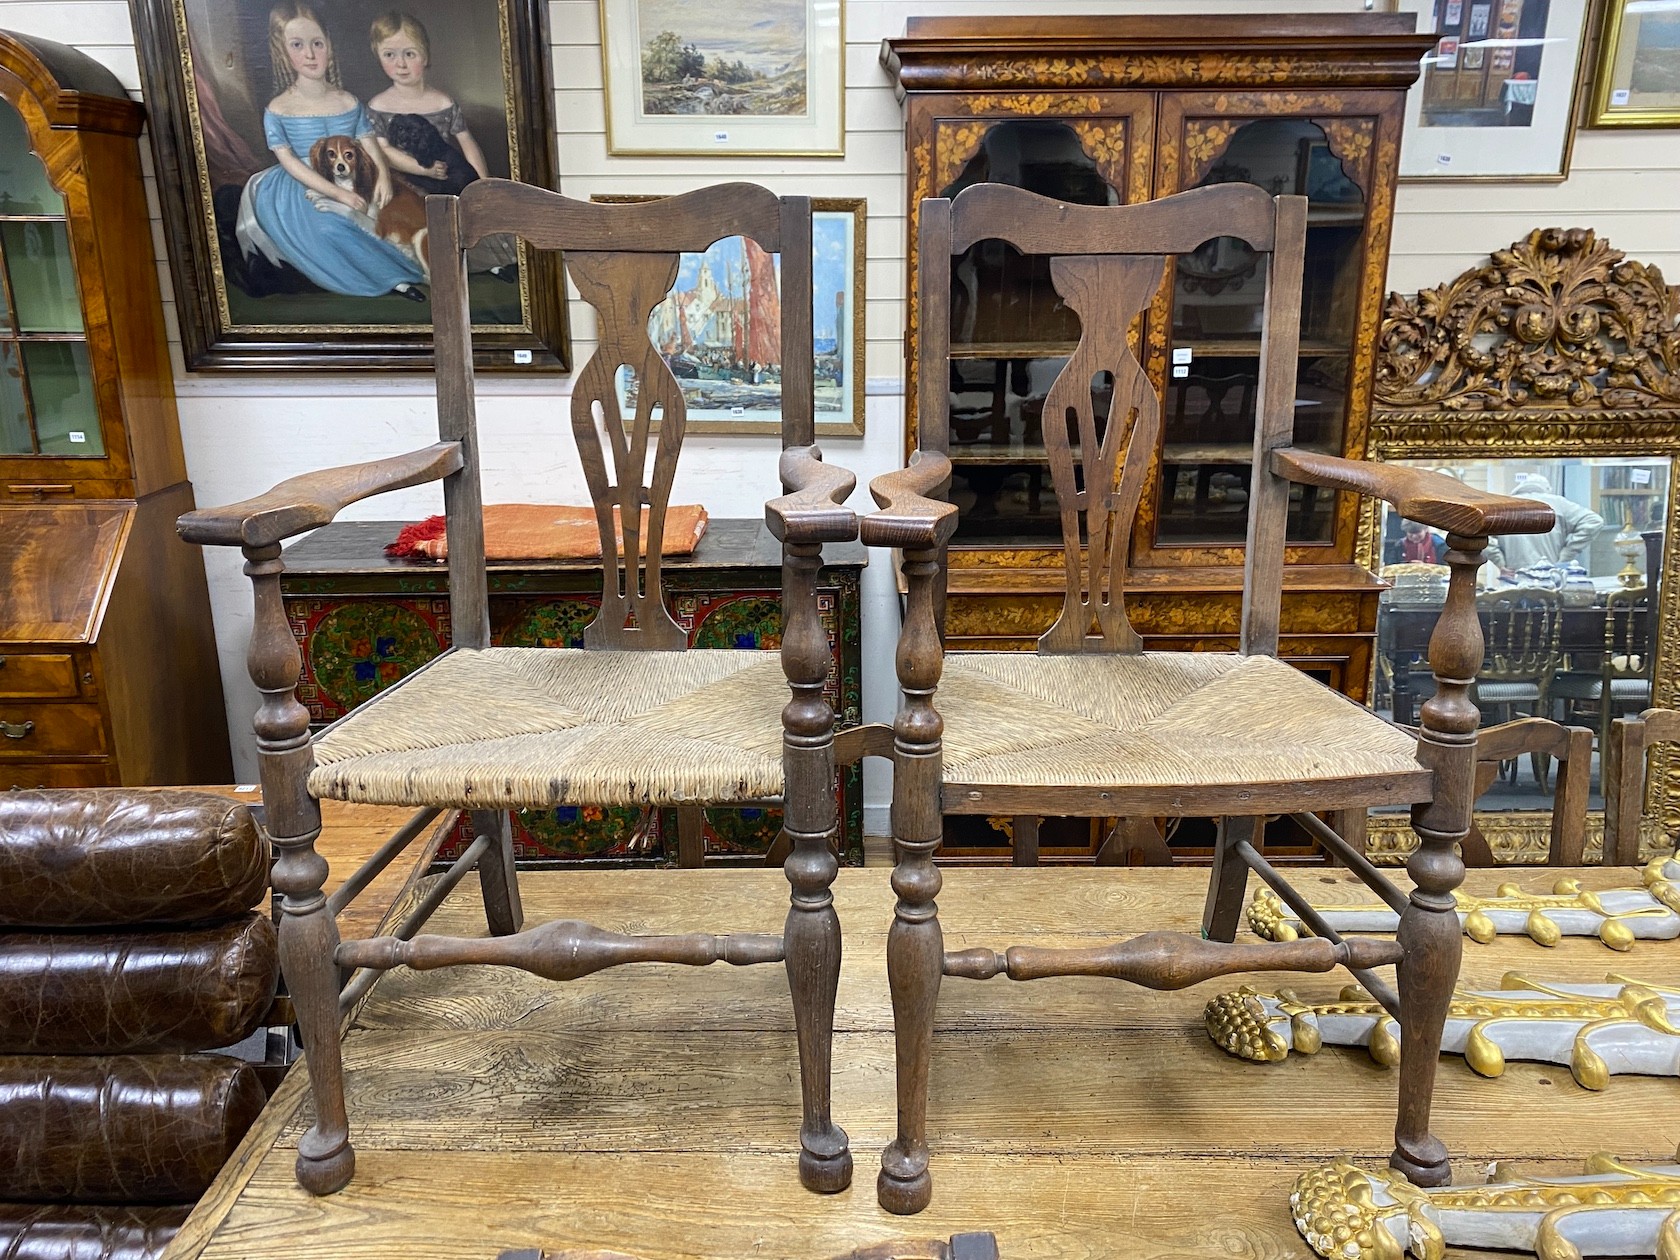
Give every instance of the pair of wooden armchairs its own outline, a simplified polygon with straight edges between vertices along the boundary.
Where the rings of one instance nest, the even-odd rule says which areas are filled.
[[[921,362],[949,360],[950,273],[935,261],[988,238],[1052,258],[1052,278],[1085,331],[1046,400],[1045,434],[1066,544],[1067,604],[1035,653],[944,654],[940,643],[945,550],[955,526],[945,451],[948,373],[921,372],[922,450],[871,488],[881,510],[860,520],[844,506],[854,478],[823,463],[813,442],[809,201],[733,184],[642,205],[592,205],[489,179],[452,198],[429,198],[441,442],[413,455],[296,479],[255,500],[182,518],[187,539],[243,547],[257,594],[250,671],[264,697],[255,725],[284,912],[281,951],[309,1059],[317,1122],[299,1144],[298,1180],[317,1194],[339,1189],[352,1173],[338,1043],[339,1011],[384,967],[500,962],[563,980],[628,961],[755,963],[785,958],[796,1017],[804,1099],[799,1172],[810,1189],[838,1191],[851,1177],[846,1135],[830,1119],[829,1068],[841,935],[833,904],[836,764],[875,754],[894,763],[895,908],[887,952],[898,1063],[898,1136],[884,1154],[877,1195],[892,1212],[919,1211],[930,1199],[926,1113],[934,1008],[942,976],[1105,974],[1161,989],[1254,968],[1323,971],[1345,964],[1402,1020],[1405,1045],[1395,1165],[1420,1184],[1447,1180],[1447,1154],[1427,1128],[1438,1045],[1461,949],[1451,894],[1464,869],[1454,846],[1470,829],[1479,712],[1467,693],[1483,653],[1473,589],[1487,535],[1548,530],[1549,507],[1475,492],[1446,477],[1318,455],[1291,447],[1306,201],[1228,184],[1133,207],[1072,207],[998,184],[921,207]],[[681,392],[646,333],[684,252],[739,234],[782,256],[783,495],[766,505],[766,522],[784,542],[784,634],[779,663],[744,653],[689,651],[661,598],[657,545],[646,557],[635,521],[648,505],[647,538],[659,539],[685,420]],[[1148,654],[1126,618],[1121,587],[1126,541],[1155,447],[1161,401],[1126,340],[1164,281],[1168,259],[1224,234],[1270,256],[1240,651]],[[489,646],[463,250],[490,233],[516,233],[538,248],[564,248],[573,280],[600,317],[600,349],[573,383],[572,425],[599,519],[606,573],[601,609],[578,651]],[[1160,932],[1100,950],[944,951],[935,902],[942,815],[1224,816],[1203,939]],[[781,798],[793,900],[782,935],[625,937],[569,922],[522,931],[506,809],[581,803],[691,806]],[[1416,736],[1396,729],[1275,658],[1289,483],[1376,494],[1450,535],[1451,590],[1430,649],[1437,686]],[[280,605],[281,543],[369,494],[441,478],[445,486],[455,647],[314,739],[293,692],[300,660]],[[469,809],[479,838],[440,881],[419,916],[477,867],[492,939],[412,938],[417,923],[371,942],[339,943],[315,845],[321,798],[413,805],[420,812],[375,861],[387,861],[441,808]],[[812,592],[822,544],[859,536],[900,553],[909,596],[896,659],[903,700],[894,723],[837,734],[823,691],[828,655]],[[1248,871],[1304,906],[1252,843],[1262,816],[1291,813],[1404,915],[1398,942],[1319,937],[1282,944],[1233,944]],[[1317,814],[1409,802],[1423,846],[1408,868],[1418,887],[1403,895]],[[620,417],[612,378],[621,363],[635,369],[641,397],[633,420]],[[1398,963],[1399,994],[1369,969]],[[340,996],[338,968],[367,967]],[[625,523],[624,551],[614,543],[613,506]]]

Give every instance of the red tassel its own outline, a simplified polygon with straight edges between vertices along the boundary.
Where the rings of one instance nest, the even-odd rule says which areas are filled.
[[[385,555],[393,557],[406,557],[425,554],[421,545],[445,537],[447,524],[445,515],[435,515],[420,521],[404,525],[395,540],[384,547]]]

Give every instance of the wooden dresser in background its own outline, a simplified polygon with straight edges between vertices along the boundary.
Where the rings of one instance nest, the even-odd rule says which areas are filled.
[[[179,434],[155,259],[137,142],[145,116],[109,71],[75,49],[0,31],[0,788],[225,783],[233,776],[202,555],[175,537],[174,519],[194,506]]]

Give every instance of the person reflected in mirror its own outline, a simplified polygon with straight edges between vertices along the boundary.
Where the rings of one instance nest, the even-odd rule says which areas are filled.
[[[1502,575],[1509,577],[1518,571],[1542,564],[1561,566],[1579,562],[1605,524],[1603,517],[1583,505],[1554,493],[1548,479],[1537,473],[1525,473],[1518,476],[1512,491],[1513,496],[1543,502],[1554,510],[1556,521],[1551,531],[1544,534],[1509,535],[1492,538],[1488,550],[1489,558],[1499,566]]]
[[[1400,559],[1405,563],[1445,564],[1445,541],[1432,532],[1421,522],[1408,519],[1402,522],[1403,536]]]

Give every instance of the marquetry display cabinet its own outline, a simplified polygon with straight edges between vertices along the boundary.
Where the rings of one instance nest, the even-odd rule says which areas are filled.
[[[451,643],[447,567],[424,560],[388,558],[382,550],[400,531],[401,522],[339,522],[317,531],[286,550],[282,590],[286,614],[304,657],[298,692],[318,730],[441,653]],[[694,647],[763,650],[779,648],[782,628],[780,546],[761,521],[713,519],[693,556],[662,561],[662,578],[668,607]],[[582,630],[599,608],[602,578],[599,564],[591,561],[490,562],[488,573],[492,641],[505,646],[582,647]],[[584,861],[602,865],[637,865],[676,860],[675,811],[629,808],[566,807],[515,813],[515,847],[522,866]],[[825,692],[843,727],[861,722],[861,648],[859,583],[866,556],[861,545],[828,546],[818,577],[819,612],[831,646],[831,668]],[[757,861],[781,828],[779,809],[706,809],[705,839],[708,862]],[[862,862],[862,778],[855,766],[842,771],[838,784],[844,858]],[[462,833],[439,856],[457,852],[471,839]]]
[[[907,453],[918,446],[916,338],[919,201],[985,181],[1010,183],[1075,204],[1130,204],[1213,183],[1241,181],[1310,198],[1296,418],[1297,445],[1355,457],[1364,454],[1406,92],[1431,41],[1415,34],[1412,14],[1303,15],[914,18],[881,52],[905,104],[908,210]],[[1128,616],[1152,649],[1231,651],[1237,647],[1265,264],[1238,241],[1220,237],[1171,262],[1171,284],[1133,331],[1133,346],[1164,394],[1160,444],[1131,538],[1126,583]],[[951,364],[948,443],[959,522],[951,549],[946,638],[951,647],[1030,649],[1062,608],[1061,528],[1043,443],[1043,397],[1078,338],[1078,323],[1051,287],[1047,259],[1026,259],[998,241],[982,241],[953,261]],[[1356,560],[1356,497],[1293,488],[1279,654],[1361,701],[1369,688],[1380,585]],[[1101,406],[1107,381],[1092,382]]]
[[[194,506],[182,451],[137,139],[145,117],[111,73],[78,50],[0,31],[0,789],[227,782],[232,769],[202,556],[175,537],[174,519]]]

